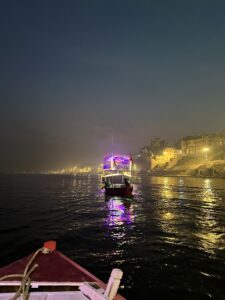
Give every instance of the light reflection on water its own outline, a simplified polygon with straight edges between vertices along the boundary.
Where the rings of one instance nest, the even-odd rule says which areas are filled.
[[[195,187],[191,189],[185,185],[185,180],[183,179],[175,180],[176,184],[174,186],[174,178],[162,178],[162,183],[159,187],[158,193],[160,197],[160,201],[156,206],[156,213],[161,229],[165,233],[164,238],[168,243],[184,245],[195,248],[197,244],[199,249],[216,256],[219,250],[225,250],[225,231],[224,224],[218,224],[217,216],[219,213],[219,203],[221,199],[214,188],[212,186],[212,179],[201,179],[202,187]]]
[[[133,223],[134,221],[135,216],[133,204],[131,199],[127,199],[122,197],[118,197],[114,196],[115,197],[109,197],[106,201],[109,212],[108,211],[108,216],[106,222],[108,226],[116,226],[129,225]]]
[[[200,193],[200,197],[202,204],[198,220],[198,226],[199,230],[196,234],[200,248],[205,251],[212,254],[216,254],[217,250],[221,250],[225,249],[224,241],[224,234],[225,230],[224,226],[220,225],[217,220],[217,209],[219,198],[215,190],[213,190],[211,179],[205,179],[203,183],[202,189]]]
[[[174,198],[173,186],[169,183],[169,178],[164,177],[166,178],[163,178],[163,183],[160,187],[159,192],[159,196],[161,199],[159,203],[157,203],[157,214],[160,228],[161,228],[164,233],[166,233],[164,237],[165,241],[169,243],[178,243],[178,241],[176,237],[177,229],[175,224],[176,214],[176,210],[174,206],[176,201]]]
[[[200,298],[209,299],[209,294],[217,300],[224,294],[225,266],[225,180],[218,179],[163,177],[151,177],[145,176],[137,178],[133,198],[129,199],[117,197],[105,197],[99,177],[93,176],[17,176],[13,177],[2,177],[0,181],[0,246],[2,250],[0,254],[0,260],[2,264],[26,255],[40,246],[45,239],[57,239],[59,249],[98,276],[106,280],[112,267],[120,267],[124,272],[123,284],[125,288],[121,293],[131,299],[139,297],[145,291],[154,298],[171,299],[179,295],[180,299]]]

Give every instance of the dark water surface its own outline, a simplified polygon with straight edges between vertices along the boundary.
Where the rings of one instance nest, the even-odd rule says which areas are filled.
[[[206,179],[163,177],[141,177],[136,180],[133,200],[115,197],[106,199],[101,188],[99,176],[86,176],[80,177],[49,175],[6,175],[0,177],[0,262],[1,266],[26,255],[40,247],[45,240],[53,239],[57,240],[59,250],[92,272],[106,282],[113,267],[119,267],[125,272],[120,293],[129,299],[137,298],[142,299],[225,299],[225,179]]]

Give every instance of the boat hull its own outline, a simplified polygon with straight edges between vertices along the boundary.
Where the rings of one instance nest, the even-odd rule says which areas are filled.
[[[133,187],[123,187],[115,188],[109,187],[111,188],[106,187],[108,188],[105,188],[105,193],[106,195],[117,196],[123,196],[121,197],[131,196],[133,191]]]

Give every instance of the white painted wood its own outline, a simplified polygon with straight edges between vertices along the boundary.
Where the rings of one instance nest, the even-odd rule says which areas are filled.
[[[106,290],[101,289],[97,289],[93,286],[90,284],[86,282],[82,284],[81,283],[80,289],[84,295],[85,295],[92,300],[113,300],[115,297],[117,293],[123,273],[120,269],[113,269],[110,276],[106,289]]]
[[[109,300],[113,300],[117,293],[123,273],[122,270],[116,268],[112,270],[109,280],[107,284],[106,290],[104,294],[107,298]]]
[[[108,299],[104,294],[105,290],[101,289],[97,289],[89,284],[90,283],[84,282],[80,287],[81,292],[90,299],[93,300],[108,300]]]
[[[40,282],[32,281],[31,283],[31,287],[34,288],[38,288],[40,286],[78,286],[82,283],[80,282]],[[0,281],[0,286],[19,286],[21,285],[21,281]]]
[[[29,300],[72,300],[88,300],[88,298],[83,295],[82,292],[78,291],[75,291],[71,292],[32,292],[29,297]],[[15,293],[0,293],[0,300],[11,300]],[[17,299],[19,300],[23,300],[23,298],[22,296]]]

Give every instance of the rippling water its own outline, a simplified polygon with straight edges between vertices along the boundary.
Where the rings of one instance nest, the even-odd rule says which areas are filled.
[[[129,199],[116,197],[106,198],[101,188],[100,179],[96,176],[85,176],[81,177],[45,175],[9,175],[0,177],[0,265],[2,266],[31,252],[40,247],[45,240],[52,239],[57,240],[59,250],[92,272],[97,276],[106,281],[112,268],[119,267],[125,272],[120,293],[129,299],[139,298],[144,299],[156,298],[161,299],[225,299],[225,179],[205,179],[165,177],[144,177],[136,178],[133,199]],[[148,297],[141,297],[147,292]]]

